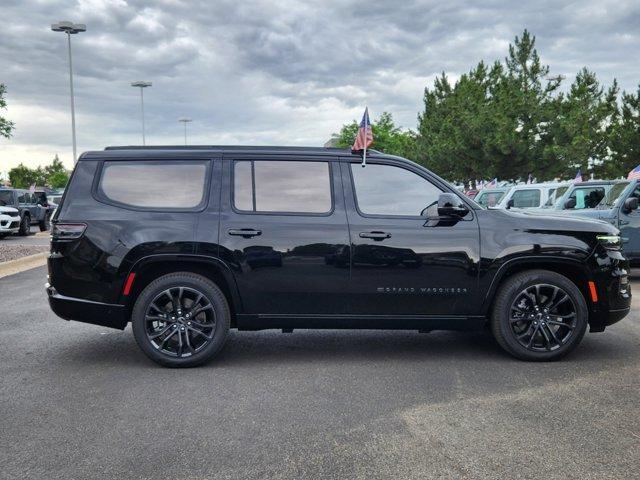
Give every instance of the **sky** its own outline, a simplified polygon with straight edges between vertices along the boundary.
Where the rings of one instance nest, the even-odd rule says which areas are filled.
[[[129,84],[142,79],[154,84],[145,90],[147,144],[184,144],[183,127],[177,118],[189,116],[188,139],[190,144],[323,145],[342,125],[360,117],[367,104],[373,117],[389,110],[399,126],[415,129],[424,89],[444,70],[453,82],[483,59],[489,63],[506,56],[509,43],[526,28],[536,36],[538,53],[554,75],[565,75],[567,85],[584,65],[595,71],[603,85],[610,85],[615,77],[623,90],[635,91],[640,81],[640,1],[606,0],[517,2],[498,0],[479,2],[457,0],[393,1],[309,0],[305,1],[145,0],[0,0],[4,20],[0,35],[0,83],[6,84],[8,109],[0,113],[17,125],[11,140],[0,139],[0,173],[22,162],[30,166],[49,163],[56,153],[70,169],[72,160],[68,65],[65,35],[50,31],[50,24],[64,19],[87,25],[87,31],[72,37],[78,152],[101,149],[108,145],[141,145],[140,91]]]

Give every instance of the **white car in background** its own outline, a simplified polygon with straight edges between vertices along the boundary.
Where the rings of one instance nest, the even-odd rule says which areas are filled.
[[[546,204],[549,200],[554,198],[555,193],[558,188],[562,188],[571,184],[568,182],[557,183],[553,182],[548,183],[526,184],[514,186],[503,196],[496,208],[539,208]]]
[[[0,206],[0,240],[10,234],[14,234],[18,233],[21,219],[18,210],[12,207]]]

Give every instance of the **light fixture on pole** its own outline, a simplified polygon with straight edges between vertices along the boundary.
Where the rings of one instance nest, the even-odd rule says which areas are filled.
[[[142,129],[142,142],[143,146],[146,145],[145,134],[145,122],[144,103],[144,99],[143,92],[144,88],[152,86],[152,82],[142,81],[131,82],[131,86],[140,88],[141,107]]]
[[[68,46],[69,69],[70,85],[71,108],[72,128],[73,158],[74,165],[77,159],[76,146],[75,115],[74,93],[73,82],[73,71],[72,64],[71,41],[70,39],[72,34],[82,33],[86,31],[86,25],[82,24],[75,24],[69,21],[61,21],[51,25],[51,30],[55,32],[62,32],[67,34]]]
[[[183,117],[181,118],[179,118],[178,121],[183,123],[184,125],[184,137],[185,147],[187,144],[187,124],[193,121],[191,118]]]

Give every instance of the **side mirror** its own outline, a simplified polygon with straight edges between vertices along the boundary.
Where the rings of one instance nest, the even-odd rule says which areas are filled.
[[[464,203],[458,196],[452,193],[441,193],[438,198],[437,209],[439,216],[461,218],[465,216],[469,211],[468,207]]]
[[[565,209],[574,209],[576,205],[576,199],[574,198],[569,198],[569,199],[565,201],[564,208]]]
[[[506,209],[510,209],[514,207],[514,201],[513,199],[509,199],[506,206]]]
[[[623,209],[624,213],[629,213],[634,210],[638,209],[638,198],[634,197],[630,197],[625,200],[625,201],[623,205]]]

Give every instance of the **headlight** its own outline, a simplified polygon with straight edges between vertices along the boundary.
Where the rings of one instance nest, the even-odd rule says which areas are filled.
[[[618,235],[598,235],[596,238],[601,245],[608,249],[619,249],[622,244],[621,237]]]

